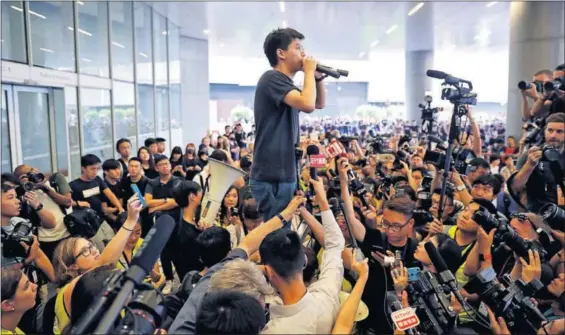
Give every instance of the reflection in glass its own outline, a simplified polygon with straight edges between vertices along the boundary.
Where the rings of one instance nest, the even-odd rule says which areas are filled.
[[[99,157],[102,161],[113,157],[113,151],[111,117],[110,94],[110,90],[88,89],[81,89],[81,110],[82,130],[84,145],[83,155],[88,154],[94,154]]]
[[[111,35],[112,63],[112,78],[119,79],[133,82],[134,79],[133,70],[133,2],[110,2]]]
[[[74,33],[73,29],[74,25],[73,6],[72,2],[51,2],[29,1],[30,13],[30,23],[32,40],[33,64],[37,66],[72,72],[76,71],[74,55]]]
[[[147,5],[136,2],[134,4],[135,32],[135,39],[136,53],[135,57],[136,61],[137,79],[137,83],[148,84],[153,84],[153,70],[152,61],[153,57],[152,48],[151,9]]]
[[[21,146],[23,159],[23,164],[27,164],[32,166],[44,173],[52,172],[50,141],[49,112],[48,96],[47,93],[43,93],[23,91],[17,91],[17,110],[16,112],[19,117]]]
[[[171,144],[171,147],[178,146],[183,146],[182,140],[181,115],[180,76],[180,71],[179,30],[177,26],[168,21],[168,48],[169,70],[169,83],[170,105]]]
[[[166,139],[168,145],[170,143],[169,134],[170,125],[169,110],[168,108],[169,106],[168,100],[169,96],[169,89],[165,86],[156,86],[156,111],[157,133],[157,137],[161,137]]]
[[[154,110],[153,87],[152,85],[147,85],[137,84],[138,115],[139,139],[140,143],[144,143],[144,139],[151,137],[155,137],[155,123]]]
[[[7,101],[7,91],[2,90],[1,113],[1,149],[0,147],[2,160],[1,165],[1,173],[9,173],[12,171],[11,162],[10,139],[8,118]]]
[[[1,1],[1,23],[1,55],[2,59],[23,63],[27,63],[26,45],[24,24],[23,5],[22,1]]]
[[[104,77],[109,77],[108,48],[108,20],[107,11],[108,9],[107,2],[83,2],[77,6],[79,15],[78,23],[79,49],[80,61],[79,61],[81,73]]]
[[[153,12],[153,35],[155,66],[155,85],[166,85],[168,77],[167,68],[167,20],[163,17],[155,12]]]
[[[133,84],[115,81],[113,83],[114,120],[115,138],[115,143],[118,139],[127,138],[131,141],[132,148],[137,148],[136,135],[135,105],[134,96],[134,88]]]
[[[77,104],[77,91],[75,87],[65,87],[64,90],[65,100],[66,116],[67,118],[66,125],[68,129],[68,138],[70,154],[71,174],[71,180],[79,177],[81,173],[80,158],[81,159],[79,129],[79,120]]]
[[[65,108],[64,89],[53,89],[55,129],[55,142],[57,162],[57,168],[58,172],[66,176],[69,174],[69,166],[67,158],[68,156],[68,147],[67,142],[68,138],[67,134],[66,113]]]

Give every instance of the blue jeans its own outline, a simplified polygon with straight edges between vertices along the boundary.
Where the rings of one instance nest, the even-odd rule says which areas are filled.
[[[251,190],[253,196],[257,202],[259,211],[263,213],[265,223],[266,222],[288,206],[294,195],[296,188],[296,182],[276,183],[250,179],[249,183]],[[290,222],[285,222],[283,225],[284,228],[291,229]]]

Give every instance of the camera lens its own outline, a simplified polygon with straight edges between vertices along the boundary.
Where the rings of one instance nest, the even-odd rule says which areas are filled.
[[[518,88],[521,90],[523,90],[530,89],[532,86],[532,84],[524,81],[520,81],[518,84]]]
[[[563,222],[565,222],[565,211],[557,206],[556,204],[548,203],[541,208],[538,213],[544,220],[544,221],[548,223],[551,228],[559,230],[564,232]]]
[[[555,162],[559,161],[560,155],[559,151],[555,148],[550,146],[544,146],[543,150],[543,154],[546,160],[550,162]]]
[[[35,185],[31,182],[27,181],[29,182],[25,182],[22,186],[25,192],[29,192],[34,190],[35,189]]]

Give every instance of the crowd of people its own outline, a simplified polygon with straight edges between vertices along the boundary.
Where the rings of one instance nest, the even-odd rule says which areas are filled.
[[[161,216],[171,216],[176,226],[144,283],[158,292],[150,303],[162,306],[163,316],[150,319],[157,333],[185,334],[334,333],[383,334],[402,333],[390,319],[392,300],[397,299],[401,308],[428,306],[416,284],[427,278],[447,278],[428,248],[434,245],[457,284],[454,292],[435,292],[447,306],[441,323],[423,319],[420,327],[436,325],[446,333],[456,328],[469,333],[516,333],[565,334],[565,251],[563,178],[553,172],[565,169],[565,114],[554,107],[546,92],[537,92],[533,89],[523,91],[527,125],[531,118],[542,116],[546,123],[537,134],[525,129],[523,138],[505,137],[503,124],[477,125],[470,110],[466,116],[469,127],[464,127],[456,141],[453,169],[444,173],[440,158],[449,129],[440,124],[436,133],[439,141],[429,137],[416,122],[392,122],[391,132],[383,131],[384,124],[320,124],[299,126],[291,117],[282,126],[297,127],[279,141],[280,129],[265,133],[267,119],[256,118],[258,129],[246,134],[240,125],[226,126],[221,137],[203,136],[201,143],[172,148],[166,156],[166,140],[147,138],[134,157],[130,140],[121,138],[116,144],[117,159],[102,160],[90,153],[81,158],[81,176],[68,184],[63,176],[24,165],[2,175],[1,230],[2,234],[1,307],[2,334],[69,334],[83,318],[93,318],[88,309],[143,249],[144,239]],[[241,170],[246,174],[227,188],[215,221],[202,220],[202,202],[211,188],[210,158]],[[505,306],[494,304],[483,289],[487,282],[505,283],[504,279],[541,286]],[[304,38],[296,34],[277,39],[275,30],[265,51],[275,69],[279,61],[293,58],[280,52],[295,47],[306,63],[301,47],[288,45]],[[314,90],[323,78],[315,72],[315,63],[304,66],[312,77],[305,76],[305,91]],[[310,165],[311,146],[326,158],[325,166],[316,168]],[[286,100],[287,84],[278,82],[279,88],[264,91]],[[123,312],[115,324],[121,325],[134,315]],[[564,75],[562,66],[544,81]],[[534,99],[534,107],[527,107],[528,99]],[[314,105],[323,108],[323,98]]]

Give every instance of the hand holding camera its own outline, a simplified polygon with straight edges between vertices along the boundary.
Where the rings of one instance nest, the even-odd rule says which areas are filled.
[[[521,277],[524,282],[528,283],[535,279],[541,279],[541,262],[539,252],[530,250],[528,250],[529,260],[527,263],[521,256],[519,260],[522,266]]]
[[[31,191],[24,193],[24,200],[35,210],[39,207],[40,207],[41,204],[37,197],[36,193],[32,191]]]
[[[37,236],[33,235],[33,241],[31,245],[29,245],[23,242],[20,242],[20,244],[24,249],[27,255],[26,259],[24,260],[24,264],[29,264],[33,262],[39,257],[40,253],[39,245],[38,241]]]
[[[434,235],[439,234],[443,232],[443,223],[436,218],[434,217],[433,221],[429,223],[426,224],[425,229],[430,235]]]
[[[543,151],[537,146],[532,146],[528,151],[528,157],[527,162],[529,165],[534,167],[537,166],[540,160],[543,155]]]

